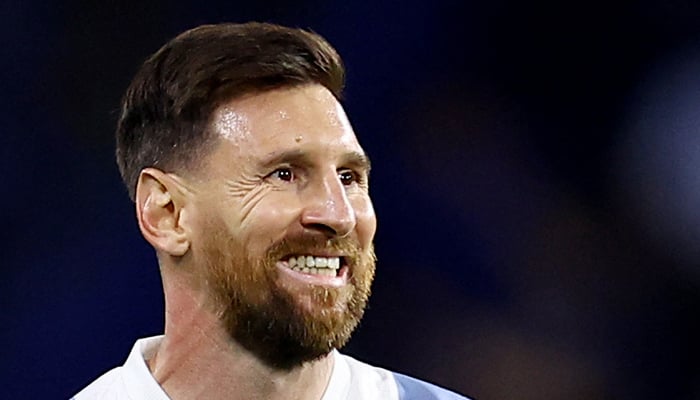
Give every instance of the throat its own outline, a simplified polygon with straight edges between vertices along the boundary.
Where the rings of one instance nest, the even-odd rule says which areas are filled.
[[[223,346],[213,346],[205,340],[201,343],[204,347],[178,345],[174,347],[164,338],[161,346],[157,353],[146,361],[149,369],[170,398],[203,398],[215,400],[222,399],[232,400],[255,399],[285,400],[294,399],[320,399],[326,389],[332,373],[334,362],[334,353],[330,353],[318,359],[290,369],[278,369],[271,367],[239,344],[229,343]]]

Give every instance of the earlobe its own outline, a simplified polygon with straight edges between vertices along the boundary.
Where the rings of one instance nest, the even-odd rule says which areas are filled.
[[[186,229],[179,223],[183,212],[184,202],[176,188],[174,182],[162,171],[152,168],[147,168],[140,172],[135,198],[138,223],[143,236],[149,243],[159,251],[174,256],[182,256],[188,251],[190,244]]]

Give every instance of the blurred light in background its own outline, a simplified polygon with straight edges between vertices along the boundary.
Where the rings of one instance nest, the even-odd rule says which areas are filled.
[[[659,249],[672,255],[689,279],[700,280],[700,43],[679,47],[671,51],[649,68],[637,88],[630,97],[619,142],[614,150],[615,162],[612,167],[616,174],[615,186],[621,208],[626,210]],[[658,268],[669,268],[666,264]]]

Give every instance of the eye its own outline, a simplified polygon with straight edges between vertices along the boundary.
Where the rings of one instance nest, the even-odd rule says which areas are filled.
[[[339,171],[338,175],[340,180],[343,185],[348,186],[359,181],[360,180],[358,174],[350,170],[341,170],[343,171]]]
[[[294,180],[295,178],[294,171],[290,168],[287,167],[283,168],[279,168],[274,171],[270,175],[270,176],[280,180],[283,181],[290,182]]]

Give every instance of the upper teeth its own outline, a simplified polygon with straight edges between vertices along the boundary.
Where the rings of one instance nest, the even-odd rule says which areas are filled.
[[[340,266],[340,257],[317,257],[310,255],[306,256],[290,257],[288,262],[290,268],[305,268],[303,267],[310,268],[314,267],[318,269],[321,268],[321,269],[325,268],[337,270]]]

